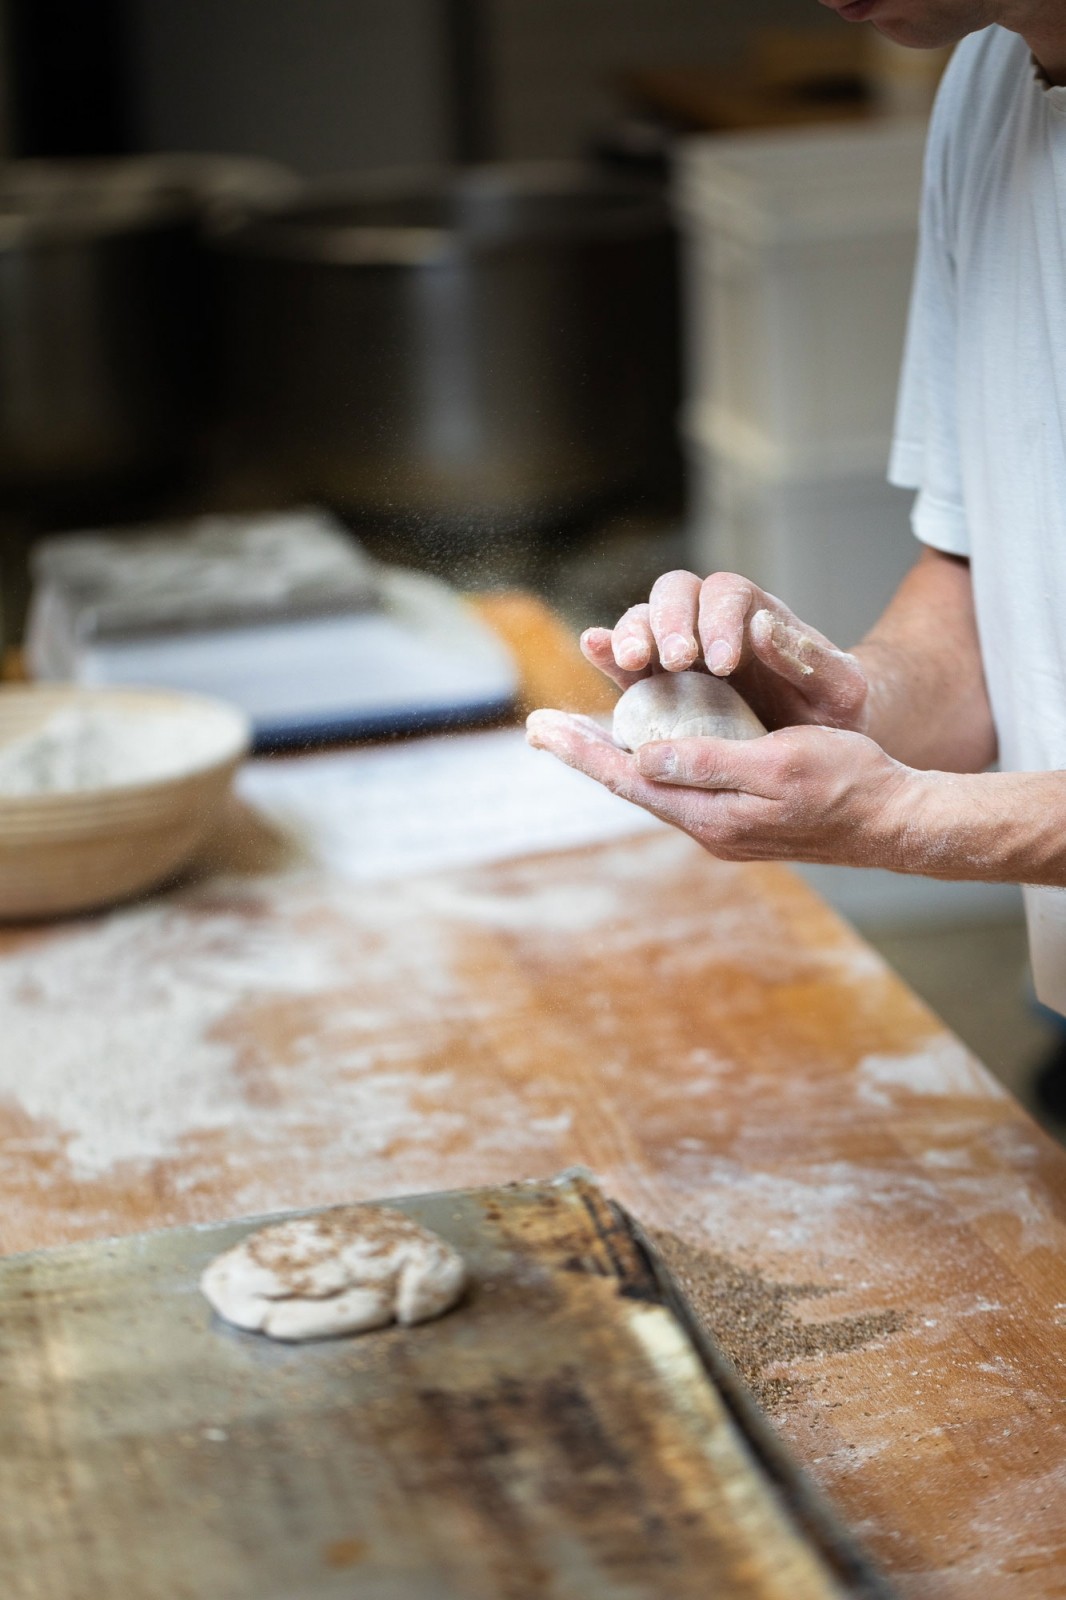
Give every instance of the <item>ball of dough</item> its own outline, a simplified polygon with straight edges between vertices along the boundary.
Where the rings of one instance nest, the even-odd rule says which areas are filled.
[[[613,718],[613,735],[617,743],[632,751],[649,742],[676,738],[703,737],[750,739],[767,732],[760,720],[728,681],[699,672],[688,671],[680,673],[662,673],[640,680],[625,691],[615,706]]]
[[[437,1317],[455,1305],[465,1287],[466,1273],[462,1257],[439,1236],[397,1211],[382,1207],[354,1206],[266,1226],[215,1259],[203,1272],[200,1288],[214,1310],[229,1323],[283,1340],[302,1340],[360,1332],[395,1321],[407,1325]]]

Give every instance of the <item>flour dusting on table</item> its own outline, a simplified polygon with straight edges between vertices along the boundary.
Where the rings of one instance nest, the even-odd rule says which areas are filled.
[[[919,1096],[974,1096],[986,1100],[991,1096],[1006,1094],[973,1059],[960,1050],[955,1039],[945,1034],[931,1041],[924,1051],[899,1055],[871,1054],[860,1061],[857,1071],[859,1094],[873,1104],[888,1105],[893,1103],[895,1090]]]
[[[294,943],[268,922],[246,926],[235,910],[205,917],[192,908],[166,901],[117,913],[77,929],[50,935],[0,962],[0,1098],[14,1102],[31,1118],[60,1127],[68,1137],[67,1155],[76,1174],[95,1174],[123,1160],[151,1158],[172,1149],[187,1129],[227,1126],[248,1109],[230,1071],[234,1048],[213,1033],[240,999],[321,991],[338,978],[337,966],[318,942]]]
[[[393,885],[326,885],[316,873],[296,872],[260,878],[216,879],[133,908],[42,934],[0,959],[0,1100],[16,1106],[36,1123],[58,1131],[72,1173],[88,1179],[125,1162],[149,1162],[175,1153],[188,1136],[244,1124],[269,1142],[307,1125],[333,1126],[335,1142],[355,1159],[381,1153],[401,1133],[431,1148],[462,1122],[451,1102],[447,1074],[418,1073],[411,1064],[430,1037],[468,1031],[499,1006],[491,994],[474,1007],[462,977],[470,940],[485,937],[465,921],[472,905],[491,925],[491,897],[446,879],[407,880]],[[534,929],[558,928],[612,926],[624,902],[610,888],[587,898],[579,881],[573,888],[500,897],[505,923],[520,926],[525,897]],[[282,1014],[287,1040],[283,1062],[257,1047],[254,1020],[261,1013]],[[535,1124],[511,1126],[504,1115],[493,1137],[515,1149],[542,1136]],[[435,1103],[433,1114],[412,1109],[418,1095]]]

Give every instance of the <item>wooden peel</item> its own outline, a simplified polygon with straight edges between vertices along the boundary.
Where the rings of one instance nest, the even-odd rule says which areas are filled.
[[[357,1593],[361,1600],[589,1600],[883,1600],[886,1590],[796,1470],[715,1380],[707,1342],[681,1321],[665,1275],[653,1267],[625,1217],[584,1177],[389,1202],[460,1249],[472,1276],[466,1299],[448,1315],[419,1327],[284,1347],[214,1320],[195,1288],[204,1263],[248,1232],[248,1223],[184,1229],[0,1263],[0,1369],[10,1376],[0,1420],[0,1554],[8,1600],[81,1600],[111,1594],[126,1600],[169,1600],[193,1593],[245,1600],[276,1594],[314,1600]]]

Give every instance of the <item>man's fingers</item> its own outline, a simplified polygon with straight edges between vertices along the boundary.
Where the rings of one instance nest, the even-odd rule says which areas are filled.
[[[637,766],[642,776],[655,783],[710,790],[740,792],[769,798],[776,792],[780,776],[779,750],[773,735],[750,740],[735,740],[704,738],[683,738],[643,745],[636,753]]]
[[[806,628],[792,616],[782,617],[763,607],[754,614],[749,625],[749,635],[754,653],[768,667],[800,690],[823,715],[828,714],[835,720],[850,722],[861,709],[866,695],[866,681],[858,659],[838,649],[815,630]]]
[[[599,744],[614,750],[621,750],[605,727],[593,717],[550,709],[538,709],[528,715],[526,721],[527,740],[535,748],[549,749],[563,738],[583,744]]]
[[[615,743],[601,726],[592,719],[551,710],[537,710],[530,714],[526,723],[528,742],[535,748],[547,751],[568,765],[595,779],[613,792],[649,809],[655,809],[656,787],[638,772],[634,757]]]
[[[649,616],[649,604],[643,603],[632,607],[624,614],[611,632],[614,659],[618,667],[628,672],[639,674],[654,664],[656,647]]]
[[[700,653],[696,630],[701,581],[695,573],[676,569],[658,578],[652,587],[649,604],[651,630],[655,639],[661,664],[668,671],[684,671],[696,662]]]
[[[665,574],[654,583],[648,603],[631,607],[613,629],[587,629],[580,643],[585,656],[623,691],[657,671],[679,672],[702,665],[719,678],[733,675],[745,696],[771,728],[812,723],[863,731],[868,723],[868,686],[860,661],[802,622],[781,600],[736,573],[718,572],[702,581],[692,572],[678,570]]]
[[[716,573],[705,580],[700,589],[698,605],[698,628],[704,659],[711,673],[720,676],[728,676],[742,663],[748,619],[753,610],[765,603],[767,596],[747,579],[732,573]]]
[[[624,690],[640,679],[650,675],[652,669],[648,667],[641,671],[628,671],[618,666],[615,657],[612,630],[600,627],[586,629],[580,639],[580,648],[586,659]]]

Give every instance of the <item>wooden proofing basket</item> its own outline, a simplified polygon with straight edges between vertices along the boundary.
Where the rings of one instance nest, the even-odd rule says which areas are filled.
[[[188,861],[216,821],[235,772],[251,741],[246,717],[233,706],[203,697],[159,691],[19,687],[0,690],[0,747],[35,730],[57,712],[76,707],[104,709],[133,717],[203,719],[204,741],[186,770],[158,779],[112,787],[27,795],[0,795],[0,920],[43,918],[102,907],[146,891],[164,881]]]

